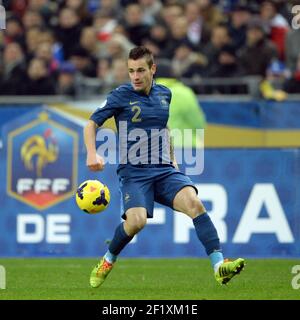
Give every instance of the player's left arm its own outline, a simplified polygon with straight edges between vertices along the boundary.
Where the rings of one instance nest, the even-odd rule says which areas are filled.
[[[170,133],[170,130],[168,125],[167,124],[168,138],[169,136],[170,153],[170,160],[171,160],[174,167],[176,169],[179,171],[180,171],[178,165],[178,164],[176,160],[174,146],[174,140]],[[171,104],[172,97],[172,93],[170,89],[169,91],[169,104]]]

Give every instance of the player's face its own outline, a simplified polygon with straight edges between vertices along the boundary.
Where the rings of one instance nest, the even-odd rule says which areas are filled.
[[[135,90],[140,92],[144,92],[147,94],[149,94],[152,84],[153,76],[156,70],[156,66],[154,63],[151,68],[148,65],[146,59],[142,58],[137,60],[133,60],[129,59],[128,62],[128,69],[131,82],[134,89]]]

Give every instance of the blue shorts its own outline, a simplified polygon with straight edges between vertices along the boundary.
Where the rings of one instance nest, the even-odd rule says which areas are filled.
[[[192,186],[198,194],[198,191],[189,177],[178,171],[171,165],[160,165],[138,166],[126,165],[118,171],[121,196],[121,210],[122,218],[126,219],[125,213],[129,209],[135,207],[143,207],[147,209],[147,218],[153,218],[154,201],[167,206],[173,209],[173,201],[177,193],[185,186]]]

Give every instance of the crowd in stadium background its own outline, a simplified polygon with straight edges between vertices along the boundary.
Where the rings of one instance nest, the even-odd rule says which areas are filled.
[[[86,84],[90,80],[96,81],[97,85],[92,92],[96,94],[106,93],[119,84],[128,81],[126,58],[130,49],[135,46],[143,44],[152,50],[158,62],[162,60],[169,63],[172,71],[171,77],[193,80],[194,84],[202,78],[235,78],[247,76],[257,76],[270,81],[279,80],[279,88],[288,93],[300,93],[300,29],[292,29],[292,8],[299,1],[288,1],[196,0],[183,1],[177,0],[97,0],[7,0],[2,2],[6,10],[6,29],[0,32],[0,95],[50,95],[55,94],[78,96],[78,81]],[[216,86],[211,89],[192,85],[196,93],[248,93],[244,86],[231,86],[224,91],[223,86]],[[267,93],[270,88],[270,82],[263,87]]]

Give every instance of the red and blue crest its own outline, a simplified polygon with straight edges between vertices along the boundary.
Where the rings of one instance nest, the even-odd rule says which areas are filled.
[[[39,210],[43,210],[58,203],[73,195],[76,189],[77,181],[78,141],[78,133],[52,117],[52,113],[46,110],[41,110],[38,112],[34,112],[30,121],[27,118],[20,126],[20,119],[17,128],[15,128],[8,133],[7,150],[7,190],[9,195]]]

